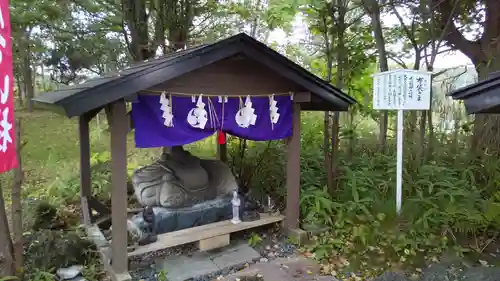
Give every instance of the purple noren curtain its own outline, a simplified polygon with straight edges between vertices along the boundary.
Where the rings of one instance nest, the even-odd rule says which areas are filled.
[[[225,103],[220,102],[219,97],[202,97],[208,121],[203,129],[194,127],[187,121],[191,110],[196,107],[197,95],[193,101],[192,97],[178,96],[167,97],[171,103],[173,119],[173,127],[168,127],[164,125],[165,120],[163,116],[164,112],[161,108],[160,95],[150,95],[140,94],[137,102],[132,104],[132,116],[135,128],[135,141],[138,148],[184,145],[201,140],[220,130],[232,135],[250,140],[261,141],[283,139],[292,135],[292,101],[289,95],[278,95],[274,96],[280,119],[274,125],[271,121],[270,108],[270,98],[266,96],[250,97],[256,118],[254,125],[243,128],[237,124],[236,117],[237,113],[244,105],[246,97],[228,97]]]

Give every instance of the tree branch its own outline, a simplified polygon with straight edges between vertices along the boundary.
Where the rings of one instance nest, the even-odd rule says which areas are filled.
[[[388,58],[395,62],[397,64],[406,69],[408,68],[408,67],[404,61],[400,58],[396,56],[397,55],[388,51],[386,53]]]
[[[458,13],[457,12],[461,0],[432,0],[434,10],[438,11],[437,20],[437,26],[441,31],[441,38],[447,42],[451,46],[459,50],[471,59],[476,65],[483,60],[481,50],[481,45],[479,41],[471,41],[466,39],[456,26],[453,20]]]
[[[486,7],[485,18],[484,31],[482,36],[481,41],[487,44],[491,44],[494,39],[499,40],[498,35],[498,30],[500,26],[500,13],[499,15],[500,7],[500,1],[486,1],[485,5]]]

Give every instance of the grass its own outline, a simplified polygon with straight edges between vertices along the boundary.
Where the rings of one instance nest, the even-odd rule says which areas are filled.
[[[72,119],[47,111],[36,111],[32,113],[21,111],[16,113],[16,117],[21,120],[21,139],[25,145],[21,153],[25,177],[24,186],[25,196],[36,196],[59,180],[77,176],[79,172],[79,150],[78,127],[76,118]],[[109,152],[110,139],[105,115],[101,113],[91,121],[90,128],[91,154]],[[135,148],[132,132],[128,136],[128,164],[132,169],[152,162],[161,152],[160,148],[142,149]],[[189,151],[199,156],[211,158],[216,156],[216,139],[212,137],[188,146]],[[10,183],[10,174],[1,177],[2,182]],[[8,193],[8,188],[4,188],[4,192]]]
[[[77,202],[69,198],[77,199],[79,184],[79,143],[77,118],[70,119],[52,112],[39,110],[32,113],[24,111],[17,111],[16,116],[21,122],[21,140],[24,145],[21,154],[23,170],[25,175],[23,186],[23,198],[38,198],[47,200],[59,208],[59,217],[65,219],[69,224],[78,223],[78,207],[58,202]],[[103,112],[90,122],[91,158],[105,154],[109,155],[110,137],[106,118]],[[155,160],[161,153],[161,148],[141,149],[135,148],[133,132],[128,137],[127,153],[129,170],[134,170],[143,165],[148,164]],[[187,147],[192,153],[205,158],[213,158],[216,154],[216,138],[212,137],[188,146]],[[0,181],[8,206],[10,203],[10,187],[13,173],[0,174]],[[24,221],[29,221],[31,217],[30,210],[25,209],[24,214]],[[100,268],[92,260],[90,265],[98,267],[94,273],[100,275]],[[93,179],[94,186],[100,186],[99,177]],[[6,208],[8,219],[10,219],[10,208]],[[39,273],[32,273],[36,276],[41,276],[43,270]],[[71,231],[73,225],[68,225]]]

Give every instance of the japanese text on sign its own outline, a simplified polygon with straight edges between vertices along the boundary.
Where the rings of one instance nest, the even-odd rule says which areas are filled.
[[[5,172],[17,166],[17,157],[14,142],[15,144],[14,127],[13,129],[14,119],[14,106],[12,88],[12,59],[11,36],[11,28],[9,14],[9,9],[8,0],[0,0],[0,173]]]
[[[373,108],[379,110],[426,110],[430,109],[431,99],[431,74],[429,73],[412,70],[401,69],[401,70],[390,71],[376,74],[374,75],[373,96]]]

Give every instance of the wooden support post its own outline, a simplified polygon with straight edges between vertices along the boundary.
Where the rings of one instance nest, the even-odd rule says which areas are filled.
[[[227,142],[227,137],[225,133],[217,132],[217,158],[222,161],[225,162],[227,162],[227,147],[226,140]],[[224,143],[223,144],[219,143],[219,139],[222,138],[224,139]]]
[[[86,226],[91,226],[91,221],[90,210],[88,204],[88,200],[91,196],[91,176],[90,153],[90,144],[89,123],[89,119],[87,114],[86,114],[79,117],[79,130],[80,152],[80,193],[81,201],[82,223]]]
[[[111,266],[115,274],[120,274],[128,272],[128,264],[127,245],[128,241],[127,222],[127,158],[126,137],[128,129],[128,120],[126,114],[126,105],[123,99],[111,104],[110,109],[111,139],[111,172],[112,190],[111,194],[112,212],[112,264]]]
[[[288,230],[299,228],[299,220],[300,212],[299,208],[300,192],[300,146],[301,132],[300,130],[301,120],[300,116],[301,112],[300,104],[294,102],[293,107],[293,123],[292,127],[293,131],[292,135],[289,139],[288,143],[286,173],[286,188],[287,192],[286,207],[286,214],[285,225]]]
[[[217,158],[223,162],[227,162],[228,158],[227,149],[227,145],[225,144],[217,144]]]

